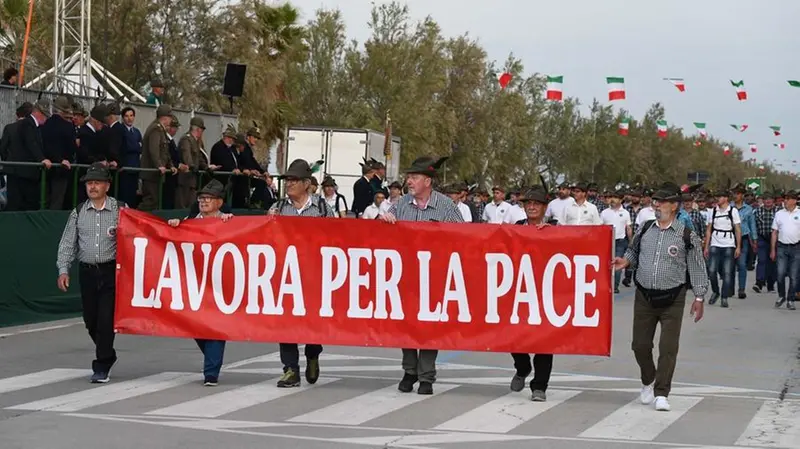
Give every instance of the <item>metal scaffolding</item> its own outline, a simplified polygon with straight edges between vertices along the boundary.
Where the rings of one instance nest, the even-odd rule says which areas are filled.
[[[125,101],[133,101],[146,102],[145,98],[134,89],[127,85],[91,57],[91,22],[92,0],[55,0],[55,18],[53,56],[53,67],[27,83],[23,87],[32,88],[38,84],[49,80],[46,90],[84,96],[110,96],[114,98],[121,98]]]

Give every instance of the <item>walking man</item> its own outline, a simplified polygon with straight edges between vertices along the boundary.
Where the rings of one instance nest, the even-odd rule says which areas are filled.
[[[534,376],[530,383],[531,394],[531,400],[535,402],[546,402],[546,392],[551,375],[553,364],[553,354],[536,354],[531,358],[531,354],[523,353],[512,353],[516,372],[512,379],[510,386],[511,391],[520,392],[525,386],[526,378],[533,372]],[[548,220],[545,215],[548,205],[546,188],[535,187],[524,192],[519,199],[523,206],[526,218],[514,224],[534,226],[538,229],[557,224],[556,220],[552,218]]]
[[[80,181],[85,183],[88,200],[78,205],[71,213],[68,219],[58,248],[57,263],[59,274],[57,282],[59,288],[66,292],[70,284],[69,270],[71,265],[76,258],[79,262],[80,290],[83,310],[83,319],[89,334],[96,347],[96,357],[92,364],[93,373],[91,383],[105,383],[109,381],[109,373],[117,359],[114,347],[115,274],[116,270],[116,233],[120,209],[127,205],[107,195],[111,182],[111,175],[105,163],[97,162],[92,165]]]
[[[697,323],[703,316],[703,302],[709,283],[700,239],[677,219],[681,193],[677,186],[664,185],[653,196],[657,208],[656,219],[645,222],[622,258],[615,258],[614,265],[617,271],[629,266],[634,269],[634,281],[637,287],[634,301],[632,349],[640,369],[642,385],[640,399],[643,404],[655,403],[655,409],[659,411],[670,411],[668,397],[676,364],[687,291],[687,269],[695,299],[691,302],[690,313]],[[653,362],[653,340],[658,323],[660,326],[658,367]]]
[[[770,258],[777,263],[777,269],[778,299],[774,306],[779,309],[786,301],[788,310],[795,310],[795,297],[799,287],[798,277],[800,273],[800,211],[797,207],[798,191],[791,190],[785,193],[785,207],[777,212],[772,227]],[[789,284],[787,289],[785,278],[789,277]]]
[[[199,213],[185,219],[220,219],[226,223],[233,215],[229,213],[224,213],[220,210],[224,203],[225,193],[225,188],[218,180],[213,179],[198,192],[197,199],[199,206]],[[203,369],[204,379],[204,386],[217,386],[220,372],[222,366],[226,341],[221,340],[194,339],[204,356],[204,365]],[[168,224],[172,227],[178,227],[183,220],[177,219],[169,219]]]
[[[298,159],[292,162],[284,174],[279,177],[284,180],[285,189],[287,197],[276,202],[269,210],[269,215],[277,215],[311,217],[335,217],[334,211],[330,208],[324,198],[319,195],[308,193],[314,171],[306,160]],[[284,373],[277,383],[278,388],[300,387],[301,383],[299,372],[299,348],[297,343],[279,343],[279,351]],[[306,365],[305,376],[308,383],[312,384],[316,383],[320,375],[319,356],[323,350],[323,346],[319,344],[307,344],[305,346]]]
[[[410,168],[406,170],[406,182],[409,193],[400,198],[396,204],[392,204],[387,212],[381,214],[377,218],[388,223],[394,223],[399,220],[408,221],[464,223],[463,217],[453,201],[445,195],[434,190],[434,180],[441,165],[447,158],[435,159],[431,157],[420,157],[413,162]],[[402,352],[402,367],[405,373],[398,386],[399,392],[408,393],[412,391],[415,383],[419,380],[418,394],[427,395],[433,394],[432,386],[436,378],[436,370],[435,363],[439,350],[431,349],[419,349],[404,348]],[[499,217],[499,214],[490,213],[490,217]]]

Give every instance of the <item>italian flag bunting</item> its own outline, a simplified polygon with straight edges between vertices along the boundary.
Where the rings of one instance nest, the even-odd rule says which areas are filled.
[[[747,100],[747,94],[744,85],[743,80],[736,82],[732,80],[731,79],[731,83],[736,89],[737,93],[737,97],[740,101],[744,101]]]
[[[792,87],[800,88],[800,80],[787,80],[788,84]]]
[[[624,78],[620,77],[607,77],[607,81],[609,94],[609,101],[622,100],[626,99],[626,96],[624,82]]]
[[[547,76],[547,84],[546,99],[554,101],[562,101],[563,97],[563,76]]]
[[[757,145],[754,143],[749,143],[750,150],[752,153],[756,153],[757,151]]]
[[[730,146],[728,146],[726,145],[723,149],[723,154],[726,155],[730,155],[731,151]]]
[[[681,92],[685,92],[685,86],[684,79],[680,78],[665,78],[663,79],[670,82]]]
[[[778,148],[778,149],[783,150],[785,149],[785,144],[783,143],[777,143],[772,145]]]
[[[501,72],[501,73],[494,75],[497,77],[499,85],[500,85],[501,89],[505,89],[511,81],[513,77],[511,73],[505,72]]]
[[[662,138],[666,138],[667,134],[667,122],[664,120],[659,120],[656,122],[657,126],[657,130],[658,136]]]
[[[748,127],[748,125],[747,124],[739,125],[734,124],[730,124],[731,127],[736,130],[740,132],[744,132]]]
[[[620,122],[618,131],[619,135],[626,136],[628,135],[629,131],[630,119],[628,118],[623,118]]]
[[[702,142],[698,140],[696,140],[693,145],[695,147],[700,147],[702,144]]]
[[[769,127],[773,132],[775,137],[776,136],[780,136],[781,134],[780,129],[781,131],[781,127],[776,125],[774,125]]]
[[[694,125],[698,131],[701,137],[705,139],[707,136],[706,123],[696,122],[694,122]]]

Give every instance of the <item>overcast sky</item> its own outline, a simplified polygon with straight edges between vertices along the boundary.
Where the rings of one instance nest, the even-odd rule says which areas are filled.
[[[735,142],[750,157],[748,142],[758,144],[758,160],[776,160],[786,170],[799,171],[800,165],[792,165],[792,160],[800,161],[800,88],[790,88],[787,79],[800,79],[800,0],[678,0],[668,1],[604,0],[528,0],[406,0],[413,18],[421,19],[430,14],[439,24],[446,36],[468,33],[479,40],[492,60],[501,65],[511,51],[524,62],[526,74],[538,73],[564,76],[564,94],[580,98],[585,105],[594,97],[607,101],[606,76],[625,77],[628,100],[613,102],[629,110],[639,120],[652,103],[659,101],[666,107],[666,118],[671,125],[682,127],[686,133],[694,133],[693,122],[706,122],[709,134]],[[301,11],[304,23],[320,8],[340,9],[347,24],[348,36],[362,42],[368,38],[369,0],[291,0]],[[744,80],[749,99],[744,102],[738,101],[730,80]],[[687,89],[682,95],[664,77],[685,78]],[[729,124],[746,124],[750,127],[743,134],[733,130]],[[769,125],[782,125],[782,136],[774,138]],[[785,151],[773,147],[773,143],[786,143]]]

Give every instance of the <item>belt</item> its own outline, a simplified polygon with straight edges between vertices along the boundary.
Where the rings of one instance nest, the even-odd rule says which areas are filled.
[[[789,244],[789,243],[778,242],[779,245],[794,247],[795,246],[800,245],[800,242],[794,243]]]
[[[82,267],[87,268],[99,268],[116,267],[116,260],[111,260],[111,261],[96,263],[91,263],[81,262],[78,264]]]

